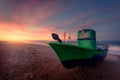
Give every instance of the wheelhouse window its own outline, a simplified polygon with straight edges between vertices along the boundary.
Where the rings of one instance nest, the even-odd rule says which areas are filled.
[[[88,38],[88,32],[86,32],[82,31],[79,37],[80,38]]]

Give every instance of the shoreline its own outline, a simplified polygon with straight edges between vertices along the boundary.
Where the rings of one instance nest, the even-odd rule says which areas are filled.
[[[33,44],[15,43],[8,43],[4,42],[6,43],[0,43],[0,80],[32,80],[71,80],[109,80],[119,80],[120,78],[119,73],[120,75],[120,56],[116,55],[108,54],[104,61],[102,62],[100,62],[92,66],[88,66],[84,67],[79,66],[72,69],[65,69],[62,65],[54,51],[48,46],[39,45]]]

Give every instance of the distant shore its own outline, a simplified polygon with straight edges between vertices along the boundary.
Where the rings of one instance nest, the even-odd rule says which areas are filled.
[[[62,65],[55,53],[49,46],[38,45],[21,43],[0,42],[0,80],[120,80],[120,56],[108,54],[103,62],[100,62],[90,67],[81,67],[81,66],[71,69],[65,69]]]

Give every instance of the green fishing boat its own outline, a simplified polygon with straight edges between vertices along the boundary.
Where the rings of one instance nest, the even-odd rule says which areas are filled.
[[[74,45],[65,43],[64,44],[57,34],[53,33],[52,35],[55,40],[58,40],[58,42],[49,42],[48,44],[50,45],[57,55],[64,67],[69,69],[79,65],[87,64],[93,62],[101,61],[104,60],[105,56],[106,57],[108,50],[108,45],[102,44],[97,44],[96,41],[96,32],[94,30],[90,29],[84,29],[80,31],[78,31],[78,45]]]

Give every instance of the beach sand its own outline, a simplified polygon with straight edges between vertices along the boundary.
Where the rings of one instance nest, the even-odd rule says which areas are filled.
[[[106,59],[102,62],[97,63],[91,66],[79,66],[72,69],[65,69],[62,65],[55,53],[50,47],[46,46],[30,44],[18,43],[4,42],[0,42],[0,80],[120,80],[120,56],[112,55],[107,55]]]

